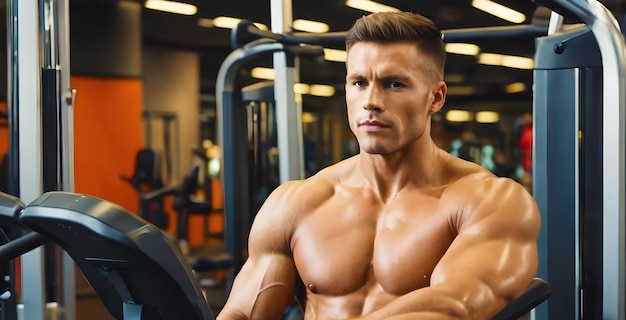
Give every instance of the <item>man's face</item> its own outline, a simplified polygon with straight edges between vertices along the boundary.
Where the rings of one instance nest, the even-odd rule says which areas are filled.
[[[437,72],[431,58],[419,52],[417,45],[405,42],[391,43],[358,42],[349,49],[347,60],[346,97],[349,125],[356,136],[362,151],[375,154],[385,154],[400,150],[421,139],[429,139],[430,116],[441,108],[445,99],[446,85],[440,80],[441,75]]]

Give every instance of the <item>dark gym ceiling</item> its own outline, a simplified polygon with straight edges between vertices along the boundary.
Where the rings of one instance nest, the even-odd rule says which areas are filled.
[[[270,13],[270,0],[179,0],[194,5],[199,9],[195,15],[187,16],[157,11],[144,8],[142,12],[143,39],[146,46],[161,46],[198,51],[201,56],[201,89],[204,97],[214,94],[214,84],[219,66],[230,51],[230,29],[200,27],[197,19],[204,18],[212,19],[219,16],[243,18],[271,26]],[[532,80],[532,71],[478,64],[477,57],[449,54],[446,73],[452,76],[448,85],[458,87],[473,87],[474,95],[450,95],[447,103],[448,107],[458,104],[463,108],[492,109],[507,113],[515,113],[530,107]],[[472,0],[449,0],[429,1],[407,0],[381,0],[377,2],[405,10],[423,14],[431,18],[443,30],[477,27],[509,26],[514,24],[471,7]],[[292,0],[293,18],[321,21],[327,23],[331,31],[346,31],[355,20],[368,12],[345,6],[345,0]],[[345,69],[343,63],[327,62],[321,65],[302,60],[300,74],[302,82],[334,85],[338,92],[338,96],[342,96]],[[496,53],[532,57],[534,50],[534,37],[504,37],[484,40],[474,39],[470,41],[480,46],[481,52]],[[525,14],[527,18],[522,24],[531,24],[538,5],[529,0],[496,0],[502,4]],[[517,82],[526,83],[526,91],[514,95],[506,94],[503,86]],[[614,12],[622,12],[622,0],[601,1]],[[308,98],[313,106],[330,104],[328,98]],[[543,15],[533,23],[547,23],[547,15]],[[271,58],[266,61],[259,61],[260,65],[271,67]],[[83,5],[91,0],[71,0]]]

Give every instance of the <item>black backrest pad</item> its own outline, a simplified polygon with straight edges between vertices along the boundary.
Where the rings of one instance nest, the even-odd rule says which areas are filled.
[[[118,319],[123,319],[123,303],[141,304],[144,310],[142,319],[214,319],[209,307],[185,259],[172,242],[161,230],[116,204],[94,197],[65,192],[48,192],[39,197],[25,208],[19,218],[22,223],[47,237],[68,252],[101,299],[111,315]]]

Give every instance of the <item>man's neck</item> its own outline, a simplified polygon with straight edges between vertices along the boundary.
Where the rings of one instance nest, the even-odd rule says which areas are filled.
[[[405,188],[410,187],[426,188],[439,185],[442,161],[441,160],[441,150],[429,139],[427,143],[398,151],[391,154],[371,154],[361,151],[358,162],[358,168],[366,186],[370,187],[378,193],[382,201],[386,202],[392,199]]]

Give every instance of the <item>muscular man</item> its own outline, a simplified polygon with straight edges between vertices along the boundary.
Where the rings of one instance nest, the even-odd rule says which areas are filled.
[[[489,319],[524,290],[534,276],[537,268],[536,239],[539,231],[540,219],[534,199],[520,185],[508,179],[499,178],[477,165],[457,158],[438,148],[430,137],[431,116],[443,107],[447,88],[442,80],[445,56],[440,31],[425,17],[409,13],[376,13],[359,19],[347,35],[347,61],[346,98],[349,123],[359,142],[360,154],[325,169],[307,180],[289,182],[276,189],[258,213],[249,237],[249,257],[236,279],[228,300],[218,319],[278,319],[293,297],[298,275],[306,289],[305,319]]]

